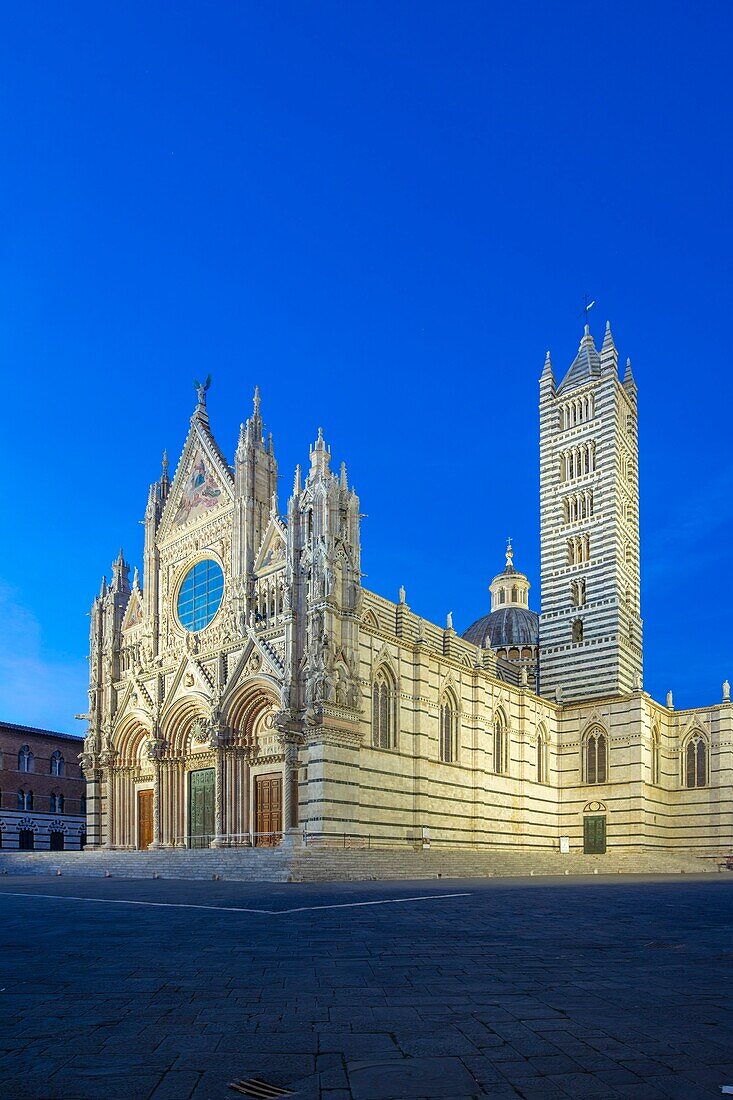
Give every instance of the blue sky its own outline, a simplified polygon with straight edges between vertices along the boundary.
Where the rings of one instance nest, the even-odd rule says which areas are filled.
[[[718,702],[722,679],[733,674],[731,567],[733,454],[730,443],[731,147],[729,137],[731,8],[729,4],[261,3],[39,3],[3,4],[0,43],[0,346],[6,471],[0,559],[0,718],[82,733],[72,715],[86,708],[87,609],[120,543],[139,565],[147,484],[157,476],[163,447],[177,459],[195,401],[192,379],[212,372],[209,411],[219,444],[231,457],[257,382],[280,462],[283,511],[297,463],[322,424],[336,460],[345,459],[363,505],[363,562],[367,586],[394,599],[402,582],[414,610],[442,624],[449,609],[461,630],[488,608],[487,584],[502,565],[505,537],[514,536],[517,562],[533,580],[532,604],[539,608],[537,384],[547,347],[560,374],[576,354],[583,294],[596,298],[592,328],[598,338],[610,317],[621,356],[631,355],[640,392],[640,454],[645,686],[659,699],[671,687],[680,706]]]

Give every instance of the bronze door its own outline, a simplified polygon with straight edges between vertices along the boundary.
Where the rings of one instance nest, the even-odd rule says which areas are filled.
[[[142,850],[149,848],[152,843],[153,837],[153,790],[142,790],[138,792],[138,848]]]
[[[280,842],[282,826],[282,776],[278,773],[257,776],[255,783],[255,814],[256,830],[255,845],[260,846],[274,846]]]
[[[584,817],[584,854],[604,854],[606,851],[606,815],[599,815],[597,816],[588,816]]]

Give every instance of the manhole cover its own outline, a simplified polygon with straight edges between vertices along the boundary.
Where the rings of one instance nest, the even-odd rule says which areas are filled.
[[[295,1094],[290,1090],[279,1087],[258,1079],[246,1080],[231,1082],[228,1087],[246,1097],[257,1098],[257,1100],[275,1100],[275,1098],[290,1096]]]

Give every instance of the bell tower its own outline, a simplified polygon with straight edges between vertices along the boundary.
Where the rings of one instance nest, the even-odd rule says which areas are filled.
[[[549,351],[540,381],[540,510],[541,550],[540,693],[562,701],[627,694],[641,686],[642,662],[642,621],[640,615],[640,568],[637,415],[637,389],[628,360],[623,380],[619,378],[617,352],[609,323],[599,352],[586,324],[577,355],[559,386],[555,381]]]

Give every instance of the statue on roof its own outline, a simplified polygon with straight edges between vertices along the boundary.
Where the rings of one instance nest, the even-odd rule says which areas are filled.
[[[198,402],[201,406],[206,404],[206,393],[210,387],[211,383],[211,374],[208,374],[204,383],[200,383],[198,380],[194,380],[194,386],[197,392]]]

